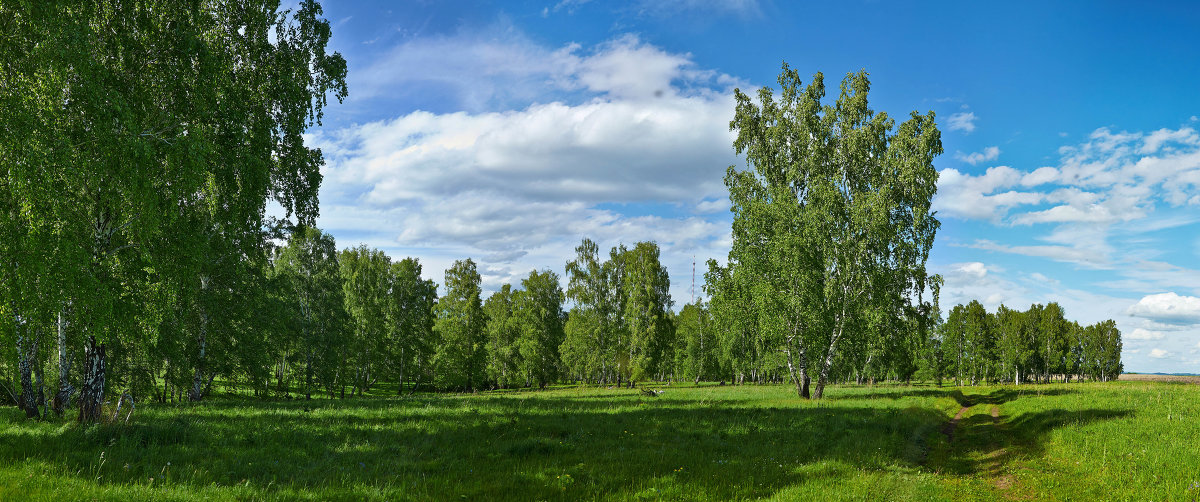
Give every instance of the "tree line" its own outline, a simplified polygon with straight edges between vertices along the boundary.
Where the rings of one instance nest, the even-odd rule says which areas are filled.
[[[1114,379],[1124,370],[1121,362],[1122,336],[1112,319],[1085,326],[1065,319],[1064,312],[1058,303],[1034,304],[1024,312],[1001,305],[995,313],[988,312],[977,300],[965,305],[957,305],[951,309],[945,322],[941,324],[936,336],[928,341],[923,368],[932,379],[953,378],[956,385],[968,383],[973,385],[985,382],[1031,382],[1069,381],[1073,378],[1106,381]]]

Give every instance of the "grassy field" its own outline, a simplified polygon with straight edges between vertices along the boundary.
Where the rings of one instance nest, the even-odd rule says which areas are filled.
[[[543,391],[332,400],[262,402],[223,396],[201,405],[144,405],[128,424],[81,428],[66,422],[28,422],[10,407],[0,411],[0,500],[223,500],[227,499],[458,500],[738,500],[742,499],[893,500],[1200,500],[1200,384],[1134,382],[1008,387],[833,387],[823,402],[801,402],[788,386],[668,386],[658,398],[622,389],[566,388]]]

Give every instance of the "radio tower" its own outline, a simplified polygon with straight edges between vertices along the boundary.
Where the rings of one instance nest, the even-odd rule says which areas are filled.
[[[695,256],[693,256],[692,271],[691,295],[691,303],[695,305]]]

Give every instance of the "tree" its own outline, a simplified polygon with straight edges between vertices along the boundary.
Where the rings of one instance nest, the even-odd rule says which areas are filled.
[[[485,315],[482,308],[480,283],[481,279],[472,260],[457,260],[445,273],[446,294],[438,301],[435,329],[439,337],[439,346],[434,357],[435,378],[439,388],[475,390],[484,382],[486,355]]]
[[[1065,318],[1063,309],[1055,302],[1051,302],[1039,311],[1039,315],[1036,318],[1037,326],[1036,337],[1037,349],[1041,357],[1043,379],[1048,382],[1053,374],[1065,374],[1066,366],[1066,359],[1069,353],[1068,323]]]
[[[344,301],[353,326],[352,338],[348,345],[354,365],[353,388],[361,395],[363,391],[367,391],[379,375],[385,344],[388,325],[387,317],[391,279],[391,262],[389,257],[378,249],[369,249],[364,245],[341,251],[339,258],[339,269],[342,280]]]
[[[710,297],[713,322],[718,333],[719,357],[722,370],[728,372],[732,383],[741,383],[758,368],[760,359],[756,339],[756,328],[757,316],[752,304],[749,292],[740,275],[734,275],[730,267],[722,267],[714,259],[707,262],[708,268],[705,277],[705,291]]]
[[[559,277],[553,271],[545,270],[541,272],[534,270],[522,282],[523,290],[514,293],[513,319],[518,331],[516,344],[519,354],[519,369],[526,379],[527,385],[537,384],[540,389],[557,379],[560,371],[560,358],[559,349],[565,339],[563,305],[564,295],[559,283]]]
[[[846,329],[879,307],[911,303],[927,282],[924,265],[939,224],[929,209],[938,177],[931,160],[943,151],[932,111],[923,116],[915,112],[893,133],[894,122],[884,113],[876,114],[866,103],[870,85],[865,72],[851,73],[843,80],[839,97],[833,105],[821,105],[825,90],[821,73],[803,90],[798,73],[785,64],[779,78],[782,99],[776,101],[770,88],[759,89],[757,104],[739,90],[735,90],[736,114],[729,127],[736,132],[735,150],[746,157],[749,170],[728,169],[725,181],[730,193],[734,222],[730,261],[733,275],[745,274],[764,330],[774,346],[786,354],[790,374],[799,394],[804,395],[810,364],[819,372],[813,396],[820,398]]]
[[[622,323],[628,336],[628,343],[622,348],[628,351],[629,370],[628,377],[631,386],[638,380],[661,374],[663,369],[673,358],[672,348],[674,331],[666,314],[673,304],[669,293],[670,281],[665,267],[660,264],[658,246],[652,242],[639,242],[630,250],[622,249],[621,258],[623,265],[623,280],[621,284],[623,293]]]
[[[1025,314],[1002,305],[997,309],[996,320],[996,326],[998,331],[997,346],[999,361],[1006,374],[1012,373],[1014,385],[1019,385],[1021,378],[1021,369],[1027,367],[1032,345],[1030,338],[1026,330]]]
[[[38,308],[63,315],[13,313],[15,318],[37,320],[41,332],[58,318],[88,336],[92,360],[85,364],[81,420],[95,420],[106,386],[131,384],[154,365],[156,340],[173,347],[189,346],[187,354],[170,354],[170,359],[193,368],[190,395],[197,400],[223,363],[210,358],[209,341],[233,341],[246,315],[218,316],[232,286],[254,279],[234,276],[253,269],[234,262],[262,260],[266,201],[275,200],[302,224],[314,220],[321,154],[303,145],[303,131],[320,120],[328,91],[344,99],[346,66],[340,55],[324,52],[331,32],[316,1],[304,1],[296,12],[278,12],[275,6],[253,9],[217,0],[194,4],[171,2],[62,4],[29,2],[4,4],[6,62],[3,66],[4,103],[14,105],[12,127],[4,127],[0,143],[24,160],[5,164],[9,198],[19,206],[36,209],[22,216],[29,229],[56,227],[53,241],[17,241],[25,249],[35,242],[57,242],[8,266],[30,271],[50,265],[70,280],[67,287],[37,286],[41,296],[52,299]],[[185,319],[163,320],[176,328],[163,331],[153,317],[172,312]],[[142,295],[160,284],[179,294]],[[22,181],[41,178],[53,182],[36,188]],[[60,350],[60,369],[67,367],[66,350]],[[113,368],[112,379],[94,372]],[[161,334],[190,339],[163,341]],[[173,302],[173,307],[148,303]]]
[[[437,301],[437,285],[431,280],[421,279],[421,265],[416,258],[406,258],[392,264],[391,300],[389,304],[388,314],[390,339],[387,347],[397,380],[397,393],[402,392],[407,377],[414,376],[413,391],[419,385],[419,381],[432,367],[431,361],[435,349],[438,345],[433,328],[435,320],[435,308]]]
[[[275,258],[275,270],[287,288],[296,306],[294,310],[299,316],[290,325],[299,327],[299,333],[294,345],[295,357],[303,361],[304,391],[306,397],[311,398],[314,382],[321,384],[332,394],[339,365],[338,356],[344,352],[346,339],[344,335],[348,328],[349,316],[345,310],[344,292],[336,245],[333,237],[317,229],[309,227],[297,229],[287,244]],[[280,366],[287,366],[287,360],[279,362]]]
[[[685,305],[676,318],[675,325],[678,351],[676,355],[676,366],[680,377],[691,379],[697,383],[703,380],[714,380],[720,377],[719,349],[717,338],[709,310],[702,300]]]
[[[511,284],[503,284],[500,289],[491,295],[483,305],[483,311],[486,316],[487,346],[487,374],[489,379],[499,387],[506,388],[517,382],[520,362],[520,355],[517,339],[521,330],[513,316],[515,295],[511,288]]]
[[[601,382],[615,380],[620,373],[614,354],[617,341],[619,303],[616,293],[619,288],[614,286],[613,267],[599,260],[597,244],[589,239],[584,239],[576,249],[576,258],[565,265],[569,283],[565,296],[574,303],[565,326],[565,336],[560,351],[565,368],[575,377],[585,380]]]

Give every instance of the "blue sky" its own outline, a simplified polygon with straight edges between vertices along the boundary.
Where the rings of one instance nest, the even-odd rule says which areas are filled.
[[[350,99],[327,109],[325,121],[308,139],[327,154],[319,223],[345,247],[362,242],[398,257],[421,257],[427,276],[441,283],[443,271],[457,258],[476,259],[488,292],[544,267],[560,273],[583,236],[608,246],[650,239],[661,244],[677,307],[691,300],[691,260],[724,259],[729,247],[729,212],[722,177],[727,165],[742,165],[731,147],[732,89],[773,85],[783,60],[806,76],[821,71],[834,86],[845,73],[865,68],[871,75],[873,108],[899,117],[913,110],[936,111],[946,153],[934,161],[941,175],[935,206],[943,223],[929,266],[946,277],[943,307],[977,298],[990,308],[1059,301],[1069,317],[1087,323],[1114,318],[1124,334],[1126,370],[1200,373],[1200,58],[1200,9],[1185,3],[1116,3],[830,2],[826,5],[744,0],[441,2],[325,2],[334,33],[331,45],[349,61]]]

